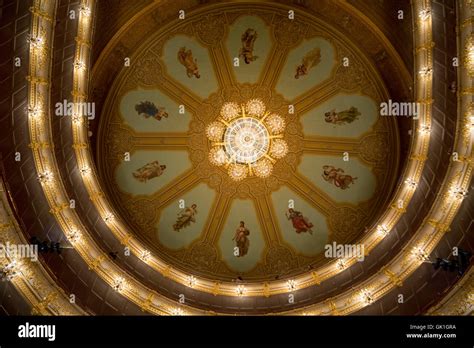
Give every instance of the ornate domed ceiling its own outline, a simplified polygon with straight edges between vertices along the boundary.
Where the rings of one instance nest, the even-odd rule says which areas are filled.
[[[393,118],[379,117],[379,105],[388,95],[380,77],[363,52],[335,28],[309,15],[301,16],[298,21],[289,21],[287,8],[267,4],[235,4],[208,6],[183,20],[177,19],[153,33],[132,55],[131,66],[122,69],[110,91],[100,121],[97,158],[100,174],[117,209],[134,234],[138,235],[157,256],[184,271],[211,279],[226,280],[266,281],[317,267],[328,261],[324,254],[326,244],[355,243],[376,221],[391,195],[398,172],[400,151],[398,128]],[[257,126],[262,121],[268,128],[271,115],[279,115],[285,126],[280,136],[287,144],[287,154],[278,160],[269,158],[274,170],[264,178],[249,174],[238,182],[228,175],[236,160],[231,158],[225,166],[215,166],[209,156],[216,144],[208,139],[206,128],[221,117],[221,108],[228,103],[235,103],[239,108],[255,98],[262,101],[266,110],[254,119]],[[257,139],[268,137],[268,133],[256,134]]]
[[[465,256],[473,247],[473,217],[472,172],[474,40],[472,30],[474,8],[470,0],[454,2],[333,0],[220,1],[196,0],[99,0],[12,0],[0,5],[3,28],[14,35],[0,37],[0,43],[14,47],[11,64],[2,64],[2,73],[11,67],[10,75],[0,87],[5,113],[1,115],[0,244],[40,243],[39,262],[7,254],[0,262],[0,313],[39,314],[114,314],[118,315],[299,314],[304,315],[473,313],[469,302],[473,271],[453,262],[454,250]],[[416,107],[415,112],[381,117],[382,110],[403,105]],[[446,272],[448,265],[459,267],[458,272]]]

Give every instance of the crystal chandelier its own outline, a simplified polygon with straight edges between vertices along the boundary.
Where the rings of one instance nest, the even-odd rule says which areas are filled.
[[[266,110],[265,104],[260,99],[253,99],[240,106],[236,103],[230,102],[224,104],[221,110],[220,117],[215,121],[208,125],[206,132],[207,138],[211,141],[212,145],[209,155],[209,160],[213,165],[226,167],[229,175],[233,180],[238,181],[253,175],[263,178],[268,177],[272,172],[274,163],[285,156],[288,151],[287,143],[282,139],[285,126],[285,122],[283,118]]]

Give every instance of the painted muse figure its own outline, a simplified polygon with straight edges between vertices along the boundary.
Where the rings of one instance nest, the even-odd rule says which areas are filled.
[[[195,76],[196,78],[200,78],[199,69],[197,65],[197,59],[193,59],[193,54],[191,50],[186,50],[186,47],[181,47],[177,55],[178,60],[186,69],[186,73],[189,79],[193,77],[191,76]]]
[[[245,227],[245,223],[244,221],[240,221],[240,225],[239,226],[236,230],[234,237],[235,238],[231,239],[236,241],[236,245],[239,250],[239,255],[238,253],[237,257],[241,257],[246,255],[248,253],[249,245],[249,238],[247,237],[250,233],[248,229]]]
[[[166,112],[164,107],[157,106],[153,103],[149,101],[143,101],[135,105],[135,109],[139,115],[144,117],[147,119],[151,117],[159,121],[163,118],[167,118],[168,117],[168,113]]]
[[[250,62],[255,61],[258,57],[253,54],[255,40],[256,40],[258,36],[256,31],[253,29],[249,28],[242,34],[241,39],[242,47],[240,50],[239,57],[243,57],[244,60],[246,64],[250,64]]]
[[[145,182],[150,179],[161,176],[166,168],[166,165],[160,165],[158,161],[154,161],[148,163],[142,167],[133,172],[133,176],[139,181],[141,182]]]
[[[361,114],[356,107],[350,107],[349,109],[342,111],[338,112],[334,109],[330,111],[325,113],[325,122],[330,123],[332,123],[336,125],[342,125],[354,122]]]
[[[323,172],[322,176],[324,180],[333,184],[337,187],[343,189],[348,189],[352,183],[353,185],[358,177],[353,177],[347,174],[344,174],[344,170],[340,168],[336,168],[331,165],[323,165]]]
[[[174,231],[178,232],[182,229],[188,226],[192,223],[196,222],[195,216],[197,213],[197,205],[193,203],[191,207],[187,207],[182,210],[178,213],[178,217],[175,224],[173,226]]]
[[[304,76],[308,74],[310,69],[314,67],[320,63],[321,59],[321,54],[320,49],[321,48],[317,47],[307,53],[306,54],[303,58],[301,64],[297,66],[296,70],[295,79],[299,79],[302,76]]]
[[[308,232],[311,234],[313,233],[312,228],[314,226],[301,212],[297,211],[292,208],[289,208],[287,213],[286,214],[287,219],[292,221],[292,224],[295,229],[296,234],[297,233]]]

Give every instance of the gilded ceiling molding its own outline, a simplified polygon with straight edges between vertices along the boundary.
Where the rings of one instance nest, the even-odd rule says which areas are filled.
[[[109,227],[118,239],[122,241],[127,237],[127,247],[144,262],[165,276],[194,289],[217,295],[236,296],[266,296],[292,292],[318,283],[338,274],[357,261],[354,259],[336,260],[318,270],[305,273],[289,280],[281,280],[262,283],[254,283],[242,285],[238,289],[233,282],[217,282],[185,273],[167,264],[144,248],[141,242],[136,238],[131,237],[125,224],[113,214],[113,209],[103,195],[95,195],[102,192],[93,172],[94,165],[89,150],[84,147],[75,147],[79,166],[87,176],[83,176],[84,182],[90,194],[94,197],[93,202]],[[418,126],[421,131],[415,133],[411,151],[410,161],[405,171],[405,181],[398,190],[387,212],[380,218],[379,223],[370,230],[361,242],[365,244],[369,253],[387,235],[400,218],[412,197],[422,173],[428,149],[430,135],[428,130],[431,122],[431,82],[431,69],[427,74],[424,70],[418,76],[418,82],[417,100],[422,102],[422,110]],[[87,134],[84,130],[80,131],[79,122],[74,122],[73,127],[75,138],[75,144],[88,144]],[[420,45],[431,46],[432,42],[431,33],[431,19],[428,24],[425,23],[420,39]],[[432,50],[422,50],[418,55],[423,62],[420,66],[420,71],[432,65]],[[287,281],[291,281],[294,286],[290,287]],[[147,255],[146,259],[141,255]],[[191,283],[190,279],[195,279]]]

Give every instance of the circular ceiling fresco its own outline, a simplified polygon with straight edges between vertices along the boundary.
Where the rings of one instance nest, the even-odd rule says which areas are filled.
[[[207,278],[225,280],[266,281],[316,268],[329,261],[324,254],[326,244],[355,243],[376,220],[387,204],[394,186],[399,166],[399,137],[394,119],[379,117],[379,104],[389,98],[381,80],[363,53],[335,29],[310,16],[301,16],[297,22],[289,19],[287,9],[275,5],[235,3],[208,6],[183,20],[178,19],[153,34],[130,58],[131,65],[123,68],[111,89],[100,121],[97,156],[99,172],[118,213],[128,223],[131,231],[145,242],[152,253],[181,270]]]

